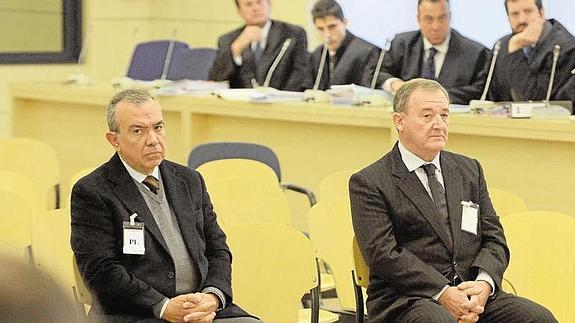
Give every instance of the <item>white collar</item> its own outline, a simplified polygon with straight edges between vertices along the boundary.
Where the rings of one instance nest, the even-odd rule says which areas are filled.
[[[450,30],[447,35],[446,39],[440,44],[438,45],[432,45],[430,41],[425,37],[423,37],[424,50],[427,51],[432,47],[434,47],[438,52],[443,53],[447,53],[449,46],[450,39],[451,35],[451,30]]]
[[[121,160],[126,169],[130,175],[133,179],[140,183],[142,183],[147,176],[150,175],[154,176],[155,178],[159,180],[159,170],[158,166],[154,167],[153,171],[149,174],[143,174],[139,172],[133,168],[128,164],[120,157]]]
[[[425,164],[433,164],[441,174],[440,156],[440,152],[431,162],[427,162],[411,152],[406,148],[402,145],[401,141],[398,141],[398,146],[402,160],[410,173]]]

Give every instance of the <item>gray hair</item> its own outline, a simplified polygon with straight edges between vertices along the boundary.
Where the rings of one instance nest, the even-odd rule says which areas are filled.
[[[118,103],[123,102],[127,102],[131,103],[135,105],[140,105],[149,101],[154,101],[154,97],[145,89],[128,89],[120,92],[113,96],[108,104],[106,112],[109,131],[115,132],[119,132],[119,126],[116,117],[116,108]]]
[[[431,91],[441,91],[445,96],[449,103],[449,97],[448,93],[445,89],[441,84],[434,80],[419,78],[408,81],[401,86],[395,95],[393,102],[393,108],[394,112],[405,112],[409,99],[415,90]]]

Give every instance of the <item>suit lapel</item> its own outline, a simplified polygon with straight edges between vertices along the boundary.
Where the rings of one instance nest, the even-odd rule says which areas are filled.
[[[420,78],[422,64],[423,42],[423,37],[420,33],[412,45],[413,46],[409,46],[410,53],[407,55],[409,63],[405,70],[405,75],[404,79]]]
[[[451,240],[448,233],[448,228],[444,227],[439,219],[438,211],[433,201],[425,189],[415,172],[409,172],[402,161],[400,153],[396,143],[393,153],[392,172],[395,178],[395,183],[396,185],[414,205],[422,216],[428,221],[444,244],[451,249]]]
[[[176,175],[174,168],[163,162],[160,166],[160,170],[164,187],[166,191],[166,196],[172,208],[182,235],[183,240],[192,259],[194,264],[199,264],[197,239],[195,222],[194,205],[193,205],[189,190],[185,182]]]
[[[137,221],[144,223],[145,228],[149,231],[152,237],[169,253],[166,243],[145,201],[136,185],[122,163],[117,153],[111,160],[111,164],[109,180],[117,185],[116,186],[113,192],[126,207],[128,210],[128,216],[134,213],[138,213]],[[122,221],[129,221],[129,217],[125,217]]]
[[[460,52],[460,48],[459,37],[456,31],[451,30],[451,34],[447,52],[442,67],[438,76],[437,81],[442,84],[449,84],[453,76],[451,75],[452,69],[449,67],[453,66],[459,69],[461,65],[459,64],[459,60],[463,57]]]
[[[441,154],[440,159],[446,194],[446,198],[448,207],[448,211],[453,241],[453,255],[456,256],[461,232],[461,220],[462,209],[461,202],[463,201],[462,196],[463,187],[462,178],[457,165],[447,154]]]

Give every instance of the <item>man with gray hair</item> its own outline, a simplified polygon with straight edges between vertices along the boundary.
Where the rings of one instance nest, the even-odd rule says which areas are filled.
[[[165,160],[165,125],[160,106],[147,92],[140,90],[125,90],[112,97],[107,109],[108,131],[105,137],[116,151],[110,160],[76,183],[73,187],[71,201],[71,245],[83,279],[93,294],[95,301],[89,313],[102,322],[164,321],[177,322],[259,322],[232,302],[231,277],[231,255],[225,240],[225,235],[219,226],[203,179],[199,173],[184,166]]]
[[[367,305],[369,320],[376,322],[540,322],[557,322],[552,314],[542,306],[524,298],[505,293],[501,288],[502,279],[509,260],[509,251],[499,219],[492,206],[481,166],[477,160],[443,150],[448,139],[449,103],[447,91],[435,80],[415,79],[404,83],[394,98],[393,122],[400,139],[385,156],[352,176],[349,185],[353,226],[360,249],[370,270]]]

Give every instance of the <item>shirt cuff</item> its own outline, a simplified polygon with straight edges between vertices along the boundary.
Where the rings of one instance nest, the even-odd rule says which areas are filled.
[[[433,299],[437,301],[438,301],[438,300],[443,293],[448,287],[449,289],[449,285],[446,285],[440,292],[432,296]]]
[[[161,319],[166,309],[170,299],[166,298],[163,299],[163,300],[154,305],[153,306],[153,313],[156,318]]]
[[[488,283],[491,286],[492,290],[489,296],[490,296],[494,295],[495,291],[495,284],[493,278],[485,271],[481,269],[479,271],[478,277],[477,275],[476,281],[484,281]]]
[[[397,80],[401,80],[402,79],[392,77],[392,78],[387,79],[383,84],[382,88],[386,91],[392,93],[391,84],[393,82]]]
[[[216,295],[220,300],[220,305],[218,308],[218,310],[224,309],[226,307],[226,303],[224,294],[218,288],[210,286],[208,286],[202,290],[202,293],[210,293]]]
[[[234,62],[237,66],[241,66],[243,62],[241,56],[233,56],[233,60]]]

